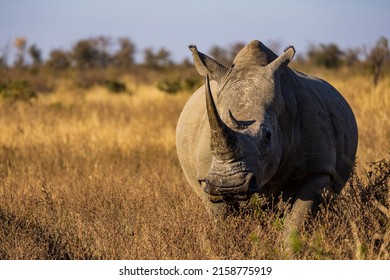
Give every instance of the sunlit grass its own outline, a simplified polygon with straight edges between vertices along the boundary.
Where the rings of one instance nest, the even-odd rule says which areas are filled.
[[[176,155],[175,142],[175,131],[177,119],[190,93],[168,95],[159,91],[153,86],[135,84],[129,76],[125,81],[132,94],[112,94],[102,87],[79,89],[66,82],[52,94],[40,94],[29,103],[0,101],[0,259],[233,259],[271,259],[290,258],[282,246],[283,205],[277,205],[268,209],[261,209],[254,198],[252,215],[228,218],[226,222],[216,225],[211,222],[200,200],[190,188],[184,178]],[[346,187],[341,199],[330,208],[322,209],[319,216],[310,223],[307,230],[296,237],[297,243],[295,258],[306,259],[353,259],[358,258],[389,259],[389,225],[388,212],[390,201],[388,191],[388,165],[382,164],[378,171],[365,174],[363,170],[370,168],[366,163],[388,157],[390,133],[390,78],[386,77],[376,88],[371,87],[369,79],[362,76],[344,78],[330,73],[320,73],[345,96],[356,114],[360,134],[356,176]]]

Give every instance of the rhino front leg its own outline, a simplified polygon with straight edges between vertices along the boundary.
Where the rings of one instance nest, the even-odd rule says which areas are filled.
[[[293,204],[291,211],[287,216],[285,220],[284,231],[284,242],[286,249],[290,252],[297,251],[296,244],[299,233],[304,227],[305,221],[310,217],[314,215],[318,209],[318,207],[323,200],[323,194],[330,190],[331,178],[329,175],[316,174],[311,176],[301,185],[300,185]]]

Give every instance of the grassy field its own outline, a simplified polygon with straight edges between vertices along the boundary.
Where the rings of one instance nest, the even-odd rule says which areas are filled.
[[[294,256],[289,255],[282,247],[282,233],[284,205],[280,204],[264,209],[259,208],[254,198],[251,214],[243,217],[231,217],[217,226],[211,222],[200,200],[189,187],[182,173],[175,151],[175,128],[178,117],[190,93],[170,95],[158,91],[154,86],[135,85],[130,78],[124,78],[134,94],[111,94],[101,86],[84,90],[72,87],[65,82],[52,94],[40,94],[29,103],[0,100],[0,259],[283,259],[292,257],[299,259],[390,259],[390,190],[389,186],[390,92],[390,77],[385,77],[375,89],[367,77],[328,72],[315,73],[331,82],[348,100],[356,115],[360,134],[356,173],[337,200],[331,205],[326,205],[303,233],[294,239]]]

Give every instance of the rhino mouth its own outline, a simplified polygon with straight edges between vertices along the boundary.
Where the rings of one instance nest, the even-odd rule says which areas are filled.
[[[228,184],[226,178],[217,180],[213,180],[213,178],[205,178],[205,184],[204,190],[209,196],[209,200],[214,203],[226,202],[235,201],[244,201],[249,199],[254,193],[258,191],[255,177],[253,173],[249,173],[244,180],[239,180],[239,182],[235,182],[235,180],[230,181]]]

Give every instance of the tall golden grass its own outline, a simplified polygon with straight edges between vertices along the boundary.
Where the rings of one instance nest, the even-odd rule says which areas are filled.
[[[0,259],[281,259],[293,257],[299,259],[390,259],[390,191],[389,190],[390,77],[386,77],[376,88],[371,87],[369,79],[363,76],[341,76],[326,72],[320,74],[338,88],[350,103],[356,115],[360,134],[356,173],[334,204],[324,206],[317,217],[307,225],[307,229],[294,239],[294,255],[287,254],[282,245],[283,214],[286,209],[283,204],[272,205],[265,209],[258,207],[258,199],[252,199],[250,215],[229,218],[216,226],[209,218],[200,200],[190,188],[184,178],[176,155],[175,144],[175,128],[178,117],[190,93],[167,95],[150,86],[134,86],[128,77],[128,87],[133,87],[134,95],[114,95],[99,87],[86,90],[75,89],[65,84],[52,94],[41,95],[29,103],[0,101]],[[367,163],[385,159],[371,166]]]

